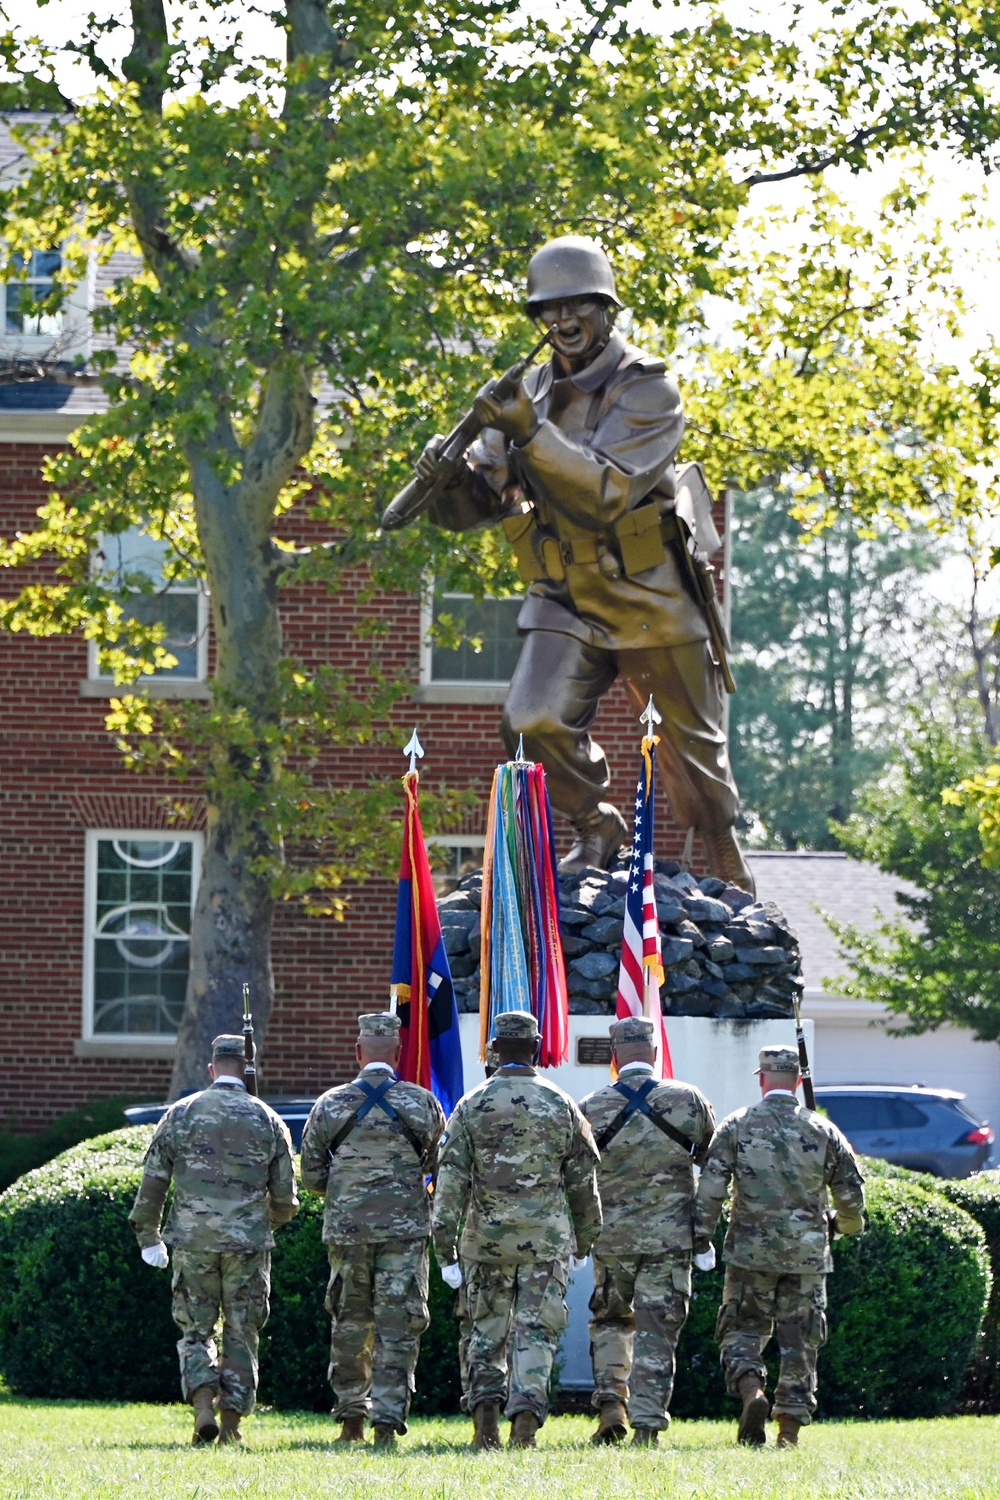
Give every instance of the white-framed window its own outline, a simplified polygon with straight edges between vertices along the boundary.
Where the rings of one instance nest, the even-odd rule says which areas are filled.
[[[27,256],[17,255],[9,275],[17,278],[8,280],[5,286],[5,319],[4,330],[7,337],[17,339],[57,338],[63,330],[62,311],[50,312],[40,310],[39,305],[53,290],[54,278],[61,268],[62,258],[58,250],[35,250]]]
[[[118,594],[127,616],[147,624],[162,623],[167,631],[161,645],[176,658],[176,666],[159,668],[144,679],[201,682],[207,675],[208,598],[198,579],[166,581],[163,570],[168,550],[167,543],[133,527],[121,533],[102,536],[95,569]],[[90,680],[112,682],[113,672],[100,664],[97,643],[91,643],[88,672]]]
[[[422,598],[421,641],[421,685],[426,686],[447,686],[503,688],[509,683],[520,653],[521,640],[517,632],[517,620],[523,600],[519,597],[501,599],[487,596],[480,600],[469,594],[428,585]],[[475,647],[468,638],[456,649],[449,649],[433,641],[432,629],[443,614],[463,622],[463,635],[477,640]]]
[[[436,898],[440,899],[454,891],[463,877],[482,869],[486,835],[460,834],[428,837],[426,843]]]
[[[84,1039],[120,1040],[175,1037],[182,1012],[188,976],[191,925],[204,839],[199,832],[93,830],[86,834],[84,993]]]

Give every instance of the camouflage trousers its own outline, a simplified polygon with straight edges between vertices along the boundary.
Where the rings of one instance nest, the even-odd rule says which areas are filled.
[[[467,1286],[468,1266],[462,1265],[463,1281],[457,1292],[454,1308],[454,1315],[458,1323],[459,1340],[458,1345],[458,1353],[461,1391],[460,1408],[463,1412],[468,1410],[469,1378],[469,1367],[468,1354],[472,1328],[472,1323],[469,1311]]]
[[[772,1335],[776,1335],[780,1353],[780,1371],[774,1395],[773,1415],[787,1414],[808,1425],[816,1408],[816,1362],[827,1335],[825,1274],[781,1274],[727,1267],[723,1297],[716,1330],[728,1393],[738,1396],[738,1384],[743,1375],[753,1373],[766,1382],[763,1352]]]
[[[183,1399],[189,1402],[194,1391],[206,1385],[218,1393],[220,1407],[245,1415],[254,1409],[257,1385],[259,1335],[269,1315],[270,1250],[246,1253],[213,1253],[176,1247],[173,1251],[172,1316],[182,1335],[178,1345]],[[221,1359],[218,1352],[215,1333],[222,1312]]]
[[[421,1335],[429,1325],[428,1294],[428,1239],[423,1238],[328,1244],[331,1272],[324,1305],[332,1320],[329,1377],[335,1398],[334,1417],[341,1421],[350,1416],[369,1416],[375,1424],[390,1426],[399,1434],[406,1433]]]
[[[663,1256],[623,1259],[594,1257],[594,1292],[590,1301],[590,1344],[595,1386],[593,1403],[597,1408],[605,1401],[618,1400],[626,1404],[631,1426],[665,1430],[670,1422],[668,1409],[674,1383],[676,1346],[688,1314],[691,1291],[690,1256]]]
[[[543,1423],[548,1411],[551,1369],[559,1338],[566,1325],[566,1268],[561,1262],[537,1261],[525,1263],[470,1262],[466,1265],[468,1314],[472,1322],[468,1340],[468,1408],[472,1410],[484,1401],[506,1401],[505,1414],[512,1419],[520,1411],[530,1411]]]

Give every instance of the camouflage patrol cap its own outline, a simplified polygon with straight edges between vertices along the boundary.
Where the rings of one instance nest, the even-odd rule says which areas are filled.
[[[499,1013],[495,1020],[495,1035],[497,1041],[510,1040],[536,1041],[540,1035],[536,1019],[531,1012],[518,1010]]]
[[[359,1039],[380,1038],[397,1038],[400,1032],[401,1024],[399,1016],[388,1012],[363,1014],[358,1017]]]
[[[212,1043],[212,1057],[234,1056],[243,1057],[245,1049],[244,1039],[242,1035],[232,1034],[220,1034],[215,1037]]]
[[[650,1018],[639,1016],[630,1016],[613,1021],[608,1030],[614,1047],[629,1043],[641,1043],[652,1044],[654,1036],[654,1023]]]
[[[759,1053],[759,1066],[754,1072],[758,1074],[764,1072],[771,1074],[786,1074],[798,1076],[800,1071],[800,1062],[797,1049],[790,1046],[769,1046],[761,1049]]]

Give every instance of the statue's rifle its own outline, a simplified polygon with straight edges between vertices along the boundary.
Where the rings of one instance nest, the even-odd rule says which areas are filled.
[[[242,987],[243,1001],[244,1072],[244,1082],[248,1093],[253,1096],[258,1096],[258,1083],[255,1062],[255,1053],[254,1031],[250,1006],[250,992],[248,983],[244,982]]]
[[[399,529],[414,520],[440,496],[458,472],[465,452],[485,427],[473,410],[469,410],[445,438],[438,449],[433,473],[427,480],[417,475],[397,494],[384,511],[380,523],[382,530]],[[551,338],[551,331],[547,331],[528,353],[493,383],[491,395],[502,404],[515,392],[526,371]]]

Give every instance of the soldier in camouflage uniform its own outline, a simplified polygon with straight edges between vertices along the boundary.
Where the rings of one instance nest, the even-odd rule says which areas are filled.
[[[454,1313],[459,1326],[459,1340],[458,1349],[461,1392],[460,1407],[462,1411],[468,1411],[469,1377],[468,1350],[472,1329],[472,1320],[469,1312],[468,1297],[468,1268],[459,1264],[457,1276],[454,1272],[448,1280],[458,1282]],[[490,1039],[485,1050],[485,1075],[488,1080],[497,1070],[499,1063],[495,1040]]]
[[[468,1352],[469,1394],[477,1448],[499,1448],[499,1407],[505,1396],[513,1447],[535,1447],[535,1434],[547,1415],[549,1382],[556,1345],[566,1322],[567,1257],[587,1255],[602,1223],[596,1180],[597,1153],[590,1128],[574,1101],[535,1071],[539,1029],[531,1013],[515,1011],[500,1014],[496,1021],[497,1074],[463,1097],[450,1119],[442,1147],[434,1204],[434,1243],[444,1273],[460,1259],[467,1273],[468,1308],[472,1323]],[[507,1340],[511,1343],[508,1380]]]
[[[629,1017],[612,1023],[610,1033],[619,1082],[591,1093],[580,1104],[590,1123],[601,1155],[598,1180],[605,1223],[594,1248],[594,1290],[591,1302],[590,1337],[599,1425],[591,1441],[598,1444],[621,1442],[626,1430],[626,1404],[635,1446],[656,1446],[658,1434],[669,1426],[668,1408],[674,1380],[676,1344],[687,1317],[691,1290],[692,1221],[695,1189],[693,1165],[704,1163],[716,1124],[710,1102],[692,1084],[654,1079],[654,1025],[647,1017]]]
[[[214,1038],[210,1088],[175,1102],[159,1122],[146,1155],[142,1180],[130,1217],[146,1262],[165,1269],[168,1264],[167,1245],[173,1246],[172,1315],[182,1335],[178,1345],[183,1396],[195,1409],[195,1442],[241,1443],[240,1418],[255,1407],[259,1334],[269,1315],[270,1259],[274,1228],[291,1220],[299,1210],[288,1127],[268,1105],[247,1093],[243,1080],[244,1043],[241,1035],[222,1035]],[[173,1201],[161,1238],[160,1223],[171,1179],[174,1185]],[[223,1323],[221,1360],[216,1349],[215,1332],[221,1309]]]
[[[816,1359],[826,1336],[826,1276],[833,1268],[829,1235],[863,1233],[864,1186],[862,1177],[848,1141],[831,1121],[803,1107],[794,1094],[800,1080],[798,1051],[791,1047],[766,1047],[759,1052],[760,1102],[729,1115],[717,1130],[700,1180],[696,1204],[694,1250],[707,1250],[732,1178],[733,1204],[723,1254],[727,1267],[717,1333],[728,1392],[742,1399],[738,1441],[754,1446],[765,1444],[768,1409],[763,1349],[776,1332],[781,1358],[772,1414],[778,1418],[778,1447],[796,1447],[800,1427],[809,1423],[816,1408]],[[831,1222],[828,1210],[828,1191],[837,1210]]]
[[[332,1319],[329,1376],[335,1398],[334,1417],[342,1422],[339,1442],[363,1442],[365,1417],[371,1413],[377,1447],[392,1448],[397,1434],[405,1434],[421,1335],[428,1326],[428,1247],[431,1209],[424,1176],[434,1172],[445,1116],[431,1092],[395,1077],[400,1054],[400,1018],[386,1013],[360,1016],[356,1053],[361,1070],[354,1082],[330,1089],[316,1101],[304,1129],[301,1152],[302,1185],[326,1197],[323,1234],[331,1266],[325,1305]]]

